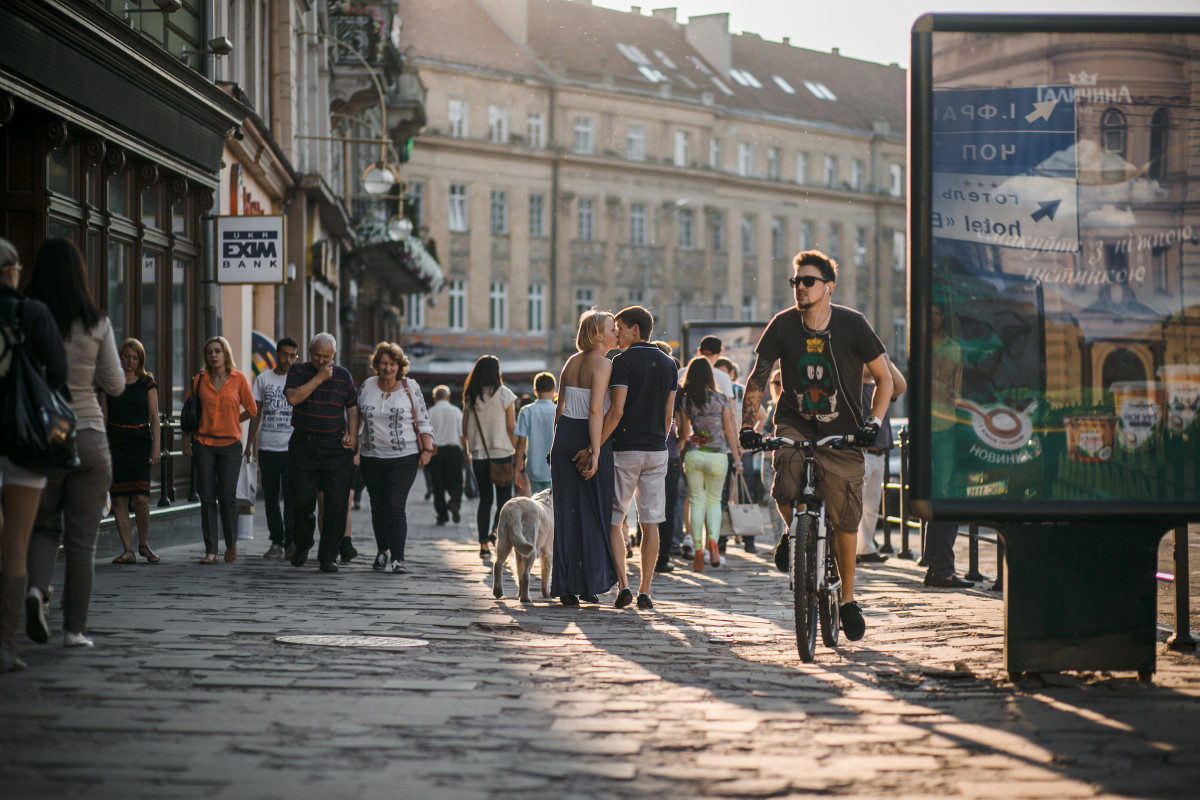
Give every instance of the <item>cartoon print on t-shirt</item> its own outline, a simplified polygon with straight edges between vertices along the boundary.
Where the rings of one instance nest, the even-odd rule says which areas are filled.
[[[814,417],[821,422],[830,422],[837,419],[838,396],[828,350],[828,342],[825,338],[814,337],[807,340],[807,354],[800,359],[796,365],[800,378],[799,383],[801,388],[796,392],[796,399],[801,415],[808,418]]]

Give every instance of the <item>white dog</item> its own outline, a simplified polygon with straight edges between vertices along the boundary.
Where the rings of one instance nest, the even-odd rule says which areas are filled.
[[[535,555],[540,556],[542,597],[549,597],[551,564],[553,549],[553,516],[551,490],[546,489],[530,498],[516,496],[506,502],[500,513],[497,531],[496,552],[493,569],[493,594],[497,599],[503,596],[503,571],[510,551],[515,551],[519,586],[519,599],[523,602],[531,602],[529,591],[531,569]]]

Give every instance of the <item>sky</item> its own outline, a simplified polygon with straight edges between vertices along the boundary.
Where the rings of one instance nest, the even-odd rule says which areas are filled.
[[[616,0],[593,0],[594,5],[628,11],[631,5],[639,5],[646,16],[652,8],[675,6],[678,20],[685,23],[689,16],[729,12],[731,32],[752,32],[774,42],[789,36],[793,45],[823,51],[838,47],[842,55],[886,64],[895,62],[907,68],[910,29],[916,19],[927,12],[1080,13],[1130,12],[1135,6],[1138,13],[1200,14],[1200,0],[1077,0],[1006,0],[989,4],[973,0],[656,0],[643,0],[633,3]]]

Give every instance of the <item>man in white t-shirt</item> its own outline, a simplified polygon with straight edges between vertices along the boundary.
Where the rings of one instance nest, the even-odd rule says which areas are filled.
[[[451,392],[447,385],[438,385],[433,390],[434,405],[428,411],[436,449],[428,464],[437,525],[445,525],[451,516],[456,524],[460,521],[460,508],[463,490],[463,459],[468,445],[462,433],[464,413],[450,402]]]
[[[252,385],[252,395],[259,408],[259,414],[251,419],[245,457],[249,462],[257,452],[261,477],[261,484],[271,544],[263,558],[282,559],[288,546],[292,544],[294,528],[294,513],[287,478],[288,447],[292,431],[292,406],[288,403],[284,393],[288,372],[298,357],[298,345],[292,338],[284,337],[276,344],[276,364],[275,369],[258,374]],[[280,512],[280,499],[282,493],[283,513]]]
[[[697,354],[706,358],[713,367],[714,378],[717,390],[722,394],[731,399],[735,399],[734,389],[729,375],[723,371],[715,368],[718,359],[723,349],[723,344],[720,338],[711,335],[703,338],[697,350]],[[682,385],[686,371],[687,364],[684,364],[679,373],[679,383]]]

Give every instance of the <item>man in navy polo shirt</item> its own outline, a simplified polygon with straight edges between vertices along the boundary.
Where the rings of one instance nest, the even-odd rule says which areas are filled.
[[[626,575],[624,521],[633,498],[637,498],[639,519],[642,526],[640,583],[637,603],[638,609],[652,609],[650,587],[659,550],[659,524],[665,521],[665,481],[668,463],[666,443],[671,423],[677,385],[677,370],[674,361],[649,340],[653,329],[653,317],[644,307],[632,306],[616,314],[618,346],[622,351],[614,358],[610,383],[611,413],[618,418],[612,437],[615,479],[610,535],[610,543],[617,567],[619,593],[615,604],[618,609],[629,605],[633,599]]]
[[[292,409],[292,432],[288,452],[288,467],[295,514],[295,551],[290,563],[296,567],[304,566],[314,539],[315,519],[314,509],[318,491],[323,491],[325,500],[318,555],[321,572],[337,573],[338,549],[345,531],[358,429],[357,391],[348,370],[332,363],[337,343],[331,334],[323,332],[314,336],[309,346],[310,361],[294,364],[289,370],[284,394]]]

